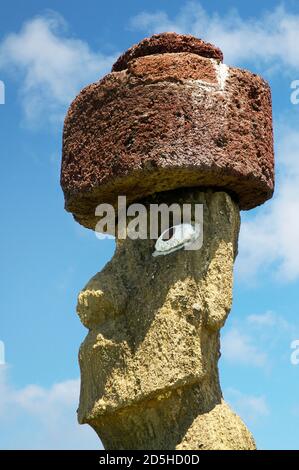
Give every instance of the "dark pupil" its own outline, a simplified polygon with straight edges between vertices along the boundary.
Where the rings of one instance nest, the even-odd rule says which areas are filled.
[[[174,230],[175,231],[173,227],[172,227],[166,232],[165,232],[162,238],[163,241],[171,239],[174,234]]]

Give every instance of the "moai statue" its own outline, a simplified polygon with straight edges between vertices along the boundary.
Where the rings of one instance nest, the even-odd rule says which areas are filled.
[[[223,65],[221,50],[192,36],[163,33],[142,41],[123,54],[114,65],[110,74],[84,89],[72,103],[65,121],[61,183],[65,194],[66,208],[80,224],[95,230],[98,220],[95,209],[102,202],[117,208],[118,195],[126,196],[128,204],[138,202],[149,208],[151,204],[203,204],[203,241],[201,249],[189,250],[178,242],[178,246],[161,256],[154,256],[156,240],[146,237],[142,239],[116,238],[116,250],[112,259],[101,272],[94,276],[79,295],[78,314],[89,332],[80,349],[81,387],[79,422],[91,424],[107,449],[255,449],[255,444],[252,436],[242,421],[223,400],[218,375],[218,362],[220,355],[220,331],[231,309],[232,298],[233,264],[236,256],[240,221],[239,211],[254,208],[272,197],[274,184],[274,163],[270,88],[266,82],[255,74]]]

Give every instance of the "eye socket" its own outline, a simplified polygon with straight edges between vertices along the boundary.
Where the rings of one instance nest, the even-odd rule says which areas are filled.
[[[185,224],[176,225],[165,230],[160,236],[157,240],[155,246],[155,250],[153,253],[153,257],[164,255],[166,255],[183,248],[189,245],[195,241],[199,237],[200,233],[200,229],[199,225],[195,225],[187,223],[183,223]]]

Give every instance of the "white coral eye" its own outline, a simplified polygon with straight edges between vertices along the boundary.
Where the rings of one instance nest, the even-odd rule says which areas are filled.
[[[192,243],[199,237],[200,233],[200,226],[187,223],[182,223],[184,224],[177,225],[165,230],[160,236],[157,240],[155,246],[155,251],[153,252],[153,256],[167,255],[168,254],[178,250],[184,248]]]

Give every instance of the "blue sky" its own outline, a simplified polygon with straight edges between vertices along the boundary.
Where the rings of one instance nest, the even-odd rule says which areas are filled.
[[[299,389],[299,367],[291,363],[291,342],[299,338],[298,297],[299,283],[299,155],[298,106],[291,103],[291,83],[299,78],[299,6],[297,1],[280,2],[267,0],[247,2],[225,1],[127,1],[101,2],[90,0],[84,2],[31,0],[25,2],[11,0],[2,2],[0,8],[0,78],[5,84],[5,105],[0,105],[1,171],[2,176],[0,205],[2,222],[0,232],[1,267],[0,338],[5,344],[6,364],[0,366],[0,448],[97,448],[98,440],[91,428],[77,426],[75,412],[78,400],[79,372],[77,362],[78,348],[86,333],[75,313],[77,293],[86,283],[113,256],[114,244],[112,240],[99,241],[91,231],[81,228],[63,208],[63,196],[59,185],[62,121],[69,103],[82,87],[108,72],[114,60],[121,52],[147,35],[167,30],[193,34],[214,43],[224,51],[225,63],[247,68],[264,76],[272,87],[277,173],[276,193],[273,200],[262,207],[242,215],[242,225],[238,258],[235,271],[234,307],[222,334],[223,352],[220,364],[221,381],[225,397],[245,420],[254,434],[259,448],[298,449]]]

